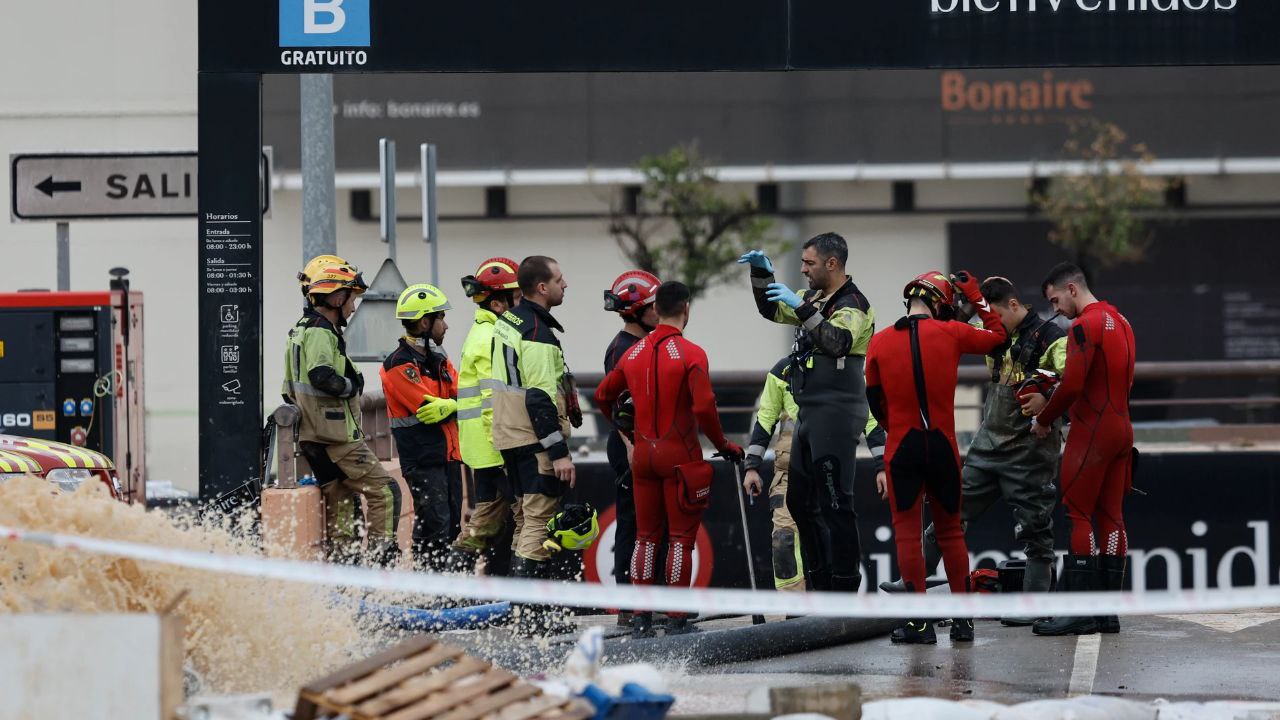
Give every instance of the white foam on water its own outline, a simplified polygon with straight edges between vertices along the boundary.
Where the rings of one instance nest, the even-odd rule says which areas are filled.
[[[210,691],[221,693],[262,691],[295,692],[299,685],[372,653],[393,639],[393,634],[360,622],[352,603],[334,603],[333,591],[315,586],[242,576],[217,574],[175,566],[52,548],[32,543],[0,543],[0,612],[17,613],[50,612],[161,612],[186,592],[174,611],[185,619],[187,662],[203,677]],[[69,494],[56,491],[44,480],[28,476],[0,483],[0,523],[24,528],[225,554],[259,556],[258,547],[234,531],[235,523],[228,518],[215,525],[184,523],[164,514],[115,502],[95,483]]]

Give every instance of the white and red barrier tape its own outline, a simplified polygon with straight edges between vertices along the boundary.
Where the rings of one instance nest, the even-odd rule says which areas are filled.
[[[500,600],[536,604],[548,603],[576,607],[616,607],[712,614],[751,614],[878,618],[1184,614],[1280,607],[1280,587],[1269,586],[1245,588],[1133,593],[885,594],[805,593],[573,583],[570,588],[563,582],[396,571],[236,555],[224,555],[111,540],[32,531],[0,525],[0,539],[229,574],[326,586],[339,586],[481,600]]]

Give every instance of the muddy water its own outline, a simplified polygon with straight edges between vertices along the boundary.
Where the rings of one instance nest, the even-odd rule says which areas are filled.
[[[361,625],[350,605],[334,602],[334,593],[325,588],[211,573],[15,542],[0,543],[0,612],[159,612],[178,600],[175,612],[185,618],[187,662],[204,677],[208,691],[224,693],[263,691],[291,692],[302,684],[383,647],[392,637],[380,629]],[[0,483],[0,523],[17,527],[227,554],[258,555],[258,548],[231,530],[232,524],[189,526],[160,513],[112,501],[95,482],[70,495],[53,491],[48,483],[36,478],[20,478]]]

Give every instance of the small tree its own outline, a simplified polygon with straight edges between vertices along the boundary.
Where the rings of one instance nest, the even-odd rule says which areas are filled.
[[[1127,134],[1115,124],[1092,119],[1075,125],[1063,148],[1064,160],[1084,162],[1084,172],[1053,179],[1047,192],[1032,199],[1054,224],[1049,239],[1071,253],[1076,263],[1092,278],[1102,268],[1140,259],[1150,243],[1150,233],[1140,211],[1160,205],[1160,194],[1166,186],[1162,180],[1144,174],[1142,167],[1155,159],[1143,144],[1129,144]]]
[[[757,204],[747,196],[727,197],[720,191],[719,181],[707,168],[705,159],[693,144],[674,148],[663,154],[643,158],[636,167],[645,177],[635,215],[615,206],[611,213],[609,229],[624,256],[638,268],[651,272],[663,279],[678,279],[686,284],[694,297],[699,297],[712,287],[741,272],[735,261],[745,251],[762,248],[774,256],[786,250],[787,242],[769,238],[773,220],[760,214]]]

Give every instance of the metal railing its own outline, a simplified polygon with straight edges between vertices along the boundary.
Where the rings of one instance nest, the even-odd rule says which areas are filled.
[[[1155,381],[1182,381],[1196,379],[1275,379],[1280,381],[1280,359],[1274,360],[1138,362],[1135,367],[1136,382]],[[1247,395],[1243,396],[1180,397],[1152,398],[1141,397],[1131,400],[1131,407],[1138,408],[1162,407],[1280,407],[1280,395]],[[756,371],[725,371],[712,373],[712,384],[720,389],[731,388],[760,391],[767,370]],[[966,364],[959,368],[958,378],[961,386],[985,386],[991,376],[985,366]],[[575,375],[580,391],[589,399],[595,388],[603,379],[603,373],[583,373]],[[720,413],[727,415],[753,414],[757,406],[730,405],[720,407]],[[961,403],[956,406],[957,410],[981,409],[981,404]],[[599,412],[591,403],[584,403],[584,411]]]
[[[1138,362],[1135,368],[1136,381],[1182,381],[1194,379],[1276,379],[1280,387],[1280,360],[1246,360],[1242,361]],[[374,453],[383,461],[397,457],[382,393],[374,389],[362,397],[363,430]],[[1262,396],[1137,398],[1131,401],[1131,407],[1280,407],[1280,396]],[[713,372],[712,381],[717,390],[740,396],[747,393],[757,398],[767,370]],[[295,450],[291,432],[280,432],[278,439],[281,486],[289,487],[294,481],[291,459]],[[599,416],[600,412],[591,399],[597,386],[603,379],[603,373],[581,373],[576,376],[583,412]],[[962,365],[958,375],[961,386],[980,387],[989,382],[989,371],[981,365]],[[750,416],[756,412],[757,404],[721,405],[718,411],[725,416]],[[607,433],[607,424],[598,421],[596,435],[588,440],[600,441]],[[958,403],[957,411],[982,409],[980,403]],[[297,457],[299,472],[306,472],[305,459]]]

